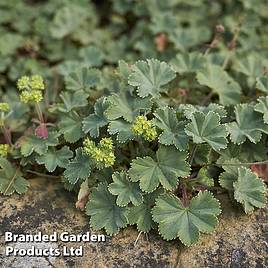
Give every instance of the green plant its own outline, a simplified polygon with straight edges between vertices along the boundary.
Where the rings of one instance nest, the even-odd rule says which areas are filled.
[[[27,76],[28,71],[24,69],[22,78],[17,81],[18,90],[2,91],[3,101],[0,105],[1,123],[3,138],[0,147],[0,192],[4,194],[25,193],[29,184],[27,178],[34,175],[61,179],[65,188],[78,193],[77,207],[83,208],[90,217],[90,225],[95,230],[103,229],[112,236],[128,225],[136,225],[139,232],[147,232],[157,227],[160,234],[166,240],[178,238],[187,246],[197,242],[200,233],[210,233],[215,229],[221,209],[216,195],[220,192],[225,192],[242,206],[246,213],[265,206],[267,189],[264,180],[255,174],[253,166],[268,164],[268,87],[265,39],[265,29],[259,27],[265,21],[261,0],[255,6],[246,1],[233,4],[225,2],[208,7],[203,0],[190,5],[188,1],[152,1],[111,1],[112,9],[119,18],[108,17],[109,23],[104,29],[100,26],[99,33],[92,31],[96,39],[92,42],[86,29],[88,25],[101,25],[93,9],[98,8],[86,1],[63,1],[66,5],[58,10],[51,25],[51,37],[45,36],[43,45],[48,50],[50,38],[58,39],[59,44],[70,46],[66,57],[57,54],[56,47],[46,61],[48,66],[60,60],[58,67],[60,78],[51,74],[44,74],[45,79],[38,75]],[[62,1],[48,1],[43,17],[33,19],[38,25],[47,22],[52,14],[52,7],[59,6]],[[256,22],[250,29],[245,18],[236,24],[228,9],[241,7],[242,14]],[[218,15],[230,30],[226,36],[224,26],[218,25],[215,30],[199,14],[201,8],[213,23]],[[193,14],[191,18],[185,17],[183,7]],[[125,27],[131,28],[130,39],[126,38]],[[258,54],[250,53],[257,41]],[[111,45],[116,36],[120,36],[115,48]],[[225,7],[226,13],[217,10],[221,5]],[[71,53],[79,46],[79,55]],[[84,7],[90,8],[91,12],[84,12]],[[205,43],[210,45],[201,53]],[[125,21],[130,12],[131,21]],[[43,72],[34,69],[32,74]],[[149,27],[145,25],[147,20],[151,21]],[[182,16],[176,16],[176,9]],[[12,79],[5,85],[12,85]],[[226,40],[231,43],[225,47]],[[6,2],[6,10],[10,8]]]

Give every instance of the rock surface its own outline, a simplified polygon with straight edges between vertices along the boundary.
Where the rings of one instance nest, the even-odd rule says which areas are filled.
[[[36,234],[39,230],[49,235],[55,231],[59,233],[66,231],[73,234],[89,231],[88,218],[74,208],[75,196],[61,188],[60,183],[43,178],[31,179],[31,189],[23,196],[14,195],[10,197],[0,197],[0,207],[1,211],[0,220],[1,225],[0,232],[0,267],[16,268],[47,267],[75,267],[80,268],[97,267],[148,267],[161,268],[168,267],[189,268],[196,267],[200,268],[205,267],[217,268],[224,267],[244,268],[259,267],[268,267],[268,242],[267,209],[260,210],[249,216],[244,215],[241,211],[230,206],[230,202],[225,196],[221,197],[223,212],[217,229],[212,235],[202,235],[199,243],[189,248],[184,247],[177,241],[168,242],[161,240],[157,233],[151,232],[148,237],[142,235],[135,246],[135,241],[138,234],[134,228],[130,227],[122,231],[114,238],[106,237],[106,242],[97,243],[79,242],[70,242],[66,244],[62,242],[36,243],[31,242],[27,243],[15,242],[4,244],[4,232],[9,231],[16,233],[25,233]],[[4,252],[6,246],[13,246],[18,248],[35,246],[39,248],[46,247],[62,248],[64,245],[78,247],[83,244],[83,257],[5,257]]]

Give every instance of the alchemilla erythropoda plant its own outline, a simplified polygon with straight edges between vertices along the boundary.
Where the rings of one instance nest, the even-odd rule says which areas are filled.
[[[267,8],[263,1],[220,1],[216,2],[176,0],[168,1],[147,0],[143,1],[82,1],[56,0],[31,4],[32,1],[1,1],[0,39],[0,125],[1,129],[0,146],[0,193],[6,195],[26,193],[30,185],[29,179],[42,176],[55,180],[61,180],[65,188],[78,195],[76,206],[88,214],[92,230],[103,230],[109,235],[115,235],[123,228],[133,224],[141,234],[156,229],[164,240],[178,239],[188,246],[198,241],[200,233],[210,233],[215,229],[220,218],[221,206],[218,195],[224,193],[228,195],[231,202],[248,213],[266,205],[268,152],[268,72],[267,27],[263,27]],[[13,21],[14,13],[19,18]],[[102,11],[109,9],[109,14]]]

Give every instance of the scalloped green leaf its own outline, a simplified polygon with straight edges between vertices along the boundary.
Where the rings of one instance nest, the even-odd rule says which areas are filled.
[[[108,120],[105,114],[105,112],[109,106],[109,104],[106,98],[101,98],[97,100],[94,106],[94,113],[86,117],[82,122],[83,126],[83,130],[85,133],[89,133],[91,137],[95,138],[99,136],[99,129],[107,125],[108,124]]]
[[[148,232],[153,228],[157,225],[156,224],[153,220],[151,210],[152,212],[152,208],[155,204],[155,201],[158,196],[164,191],[160,188],[153,192],[145,195],[142,197],[144,198],[143,202],[139,205],[130,207],[128,211],[128,216],[129,224],[133,225],[136,224],[137,226],[138,231],[143,232]]]
[[[264,97],[262,97],[258,98],[258,102],[255,106],[254,110],[263,114],[263,119],[266,124],[268,124],[268,96]]]
[[[66,89],[74,91],[83,90],[88,91],[93,88],[97,86],[100,82],[100,78],[101,74],[99,70],[93,68],[81,67],[76,70],[76,71],[71,73],[66,76],[65,77],[65,81]]]
[[[265,93],[268,94],[268,78],[267,76],[264,76],[256,78],[256,88]]]
[[[22,176],[22,172],[18,169],[20,168],[15,168],[9,161],[1,157],[0,158],[0,168],[1,166],[0,173],[0,193],[4,195],[10,195],[14,193],[15,192],[19,194],[25,193],[30,185],[28,181]]]
[[[219,215],[221,211],[219,202],[209,191],[200,192],[196,197],[192,198],[188,206],[184,206],[181,200],[171,194],[166,193],[160,196],[156,201],[156,205],[152,210],[153,218],[159,225],[159,231],[162,237],[167,240],[174,239],[178,237],[182,243],[188,246],[198,241],[199,237],[199,232],[210,233],[214,230],[218,222],[217,216]]]
[[[186,152],[181,152],[172,147],[161,146],[158,150],[156,154],[156,160],[148,156],[142,158],[138,157],[131,162],[131,167],[129,170],[129,174],[131,181],[135,182],[140,181],[140,188],[145,192],[149,193],[154,191],[158,187],[160,183],[165,189],[170,190],[174,189],[177,185],[179,181],[178,178],[181,177],[186,177],[189,175],[190,167],[188,163],[186,162],[187,154]]]
[[[138,87],[138,92],[139,96],[143,98],[149,95],[153,97],[159,97],[161,92],[165,92],[168,91],[164,87],[165,85],[175,78],[176,74],[167,63],[159,61],[155,59],[149,59],[146,61],[137,61],[133,67],[133,70],[128,79],[128,83],[133,86]]]
[[[89,200],[86,206],[86,214],[91,216],[90,221],[90,225],[93,230],[101,230],[103,227],[108,235],[114,235],[118,233],[121,228],[126,227],[128,223],[127,214],[128,210],[124,207],[119,207],[116,203],[116,197],[111,194],[108,190],[107,183],[100,183],[97,188],[93,188],[92,192],[89,197]]]
[[[104,59],[104,55],[101,49],[95,46],[90,45],[81,49],[79,52],[79,56],[85,65],[89,66],[90,67],[98,67],[102,65]]]
[[[66,177],[71,184],[75,184],[79,179],[85,180],[86,179],[90,176],[92,167],[93,165],[88,155],[84,154],[82,148],[78,148],[76,151],[76,155],[74,159],[72,159],[70,163],[66,166],[66,168],[64,172],[64,177]]]
[[[218,163],[222,163],[227,160],[231,158],[236,158],[241,162],[247,162],[262,161],[267,159],[268,149],[266,145],[265,137],[263,137],[261,141],[256,144],[253,143],[248,140],[244,143],[240,145],[234,144],[230,142],[227,147],[226,149],[222,150],[219,152],[221,156],[218,160]]]
[[[267,188],[265,184],[255,173],[251,172],[251,170],[247,168],[241,167],[242,168],[238,168],[238,177],[237,181],[233,183],[234,191],[234,197],[238,202],[242,204],[246,213],[249,213],[253,212],[255,207],[260,208],[261,208],[265,207],[266,203],[266,196]]]
[[[19,143],[20,144],[20,148],[22,155],[26,157],[29,156],[34,152],[35,152],[40,155],[41,155],[45,154],[50,146],[56,146],[58,143],[58,138],[59,134],[56,132],[49,132],[48,138],[46,139],[40,138],[34,135],[28,136],[23,137]]]
[[[61,133],[64,135],[64,139],[68,142],[73,143],[79,140],[84,135],[82,131],[82,118],[76,113],[74,112],[66,114],[62,115],[61,114],[60,120],[58,124],[60,132]]]
[[[230,137],[234,144],[242,144],[248,139],[255,144],[260,141],[263,133],[268,134],[268,125],[265,124],[263,120],[262,114],[254,110],[254,105],[250,104],[240,104],[235,106],[235,112],[236,122],[232,122],[227,125],[228,132],[230,133]]]
[[[58,9],[53,19],[53,21],[51,25],[50,30],[51,33],[54,38],[60,39],[70,34],[76,30],[87,18],[88,16],[88,11],[84,8],[81,6],[74,4],[69,4]]]
[[[192,52],[183,54],[181,53],[176,55],[176,56],[170,63],[174,70],[180,74],[182,75],[186,73],[194,73],[203,68],[207,62],[205,57],[201,54],[196,52]]]
[[[204,85],[212,89],[215,94],[219,95],[219,100],[221,104],[226,105],[235,104],[239,103],[240,99],[241,91],[240,85],[229,76],[227,72],[223,70],[220,66],[212,64],[207,64],[206,68],[203,69],[198,72],[196,77],[199,84]]]
[[[121,94],[113,94],[112,96],[108,97],[108,101],[110,104],[108,108],[105,113],[105,114],[109,120],[115,120],[119,118],[122,118],[128,122],[133,122],[137,116],[141,113],[147,114],[146,113],[150,112],[152,104],[148,98],[143,99],[132,96],[129,92],[121,92]]]
[[[65,91],[60,94],[60,98],[62,99],[63,103],[63,105],[58,107],[59,111],[67,113],[74,109],[83,107],[87,105],[88,104],[87,97],[88,99],[88,94],[85,93],[81,90],[75,92],[74,93]]]
[[[181,104],[178,109],[178,112],[183,112],[183,113],[186,118],[190,120],[195,112],[201,112],[205,114],[207,114],[211,111],[217,113],[220,117],[221,118],[225,118],[227,115],[227,113],[223,106],[215,103],[211,103],[207,106],[201,106],[189,104]]]
[[[110,122],[108,129],[109,134],[113,135],[116,134],[117,134],[117,141],[120,143],[125,143],[130,140],[132,140],[136,137],[135,136],[132,131],[132,124],[131,124],[127,122],[122,119],[120,119]]]
[[[260,58],[258,54],[250,54],[240,59],[235,60],[233,67],[236,71],[242,73],[247,76],[247,79],[252,78],[253,81],[263,73],[263,67],[261,63],[260,65]]]
[[[117,196],[116,200],[116,204],[119,206],[126,206],[130,203],[131,203],[135,206],[141,204],[143,200],[142,193],[139,187],[138,183],[131,182],[128,177],[128,175],[124,172],[114,172],[112,176],[113,181],[110,185],[109,183],[108,189],[110,193]]]
[[[233,183],[237,180],[238,174],[238,167],[240,166],[236,165],[240,163],[241,162],[237,159],[231,159],[233,158],[226,160],[222,165],[222,167],[225,171],[220,174],[219,179],[220,186],[230,191],[233,191]]]
[[[227,147],[227,131],[225,125],[220,124],[220,118],[218,114],[210,111],[206,115],[200,112],[196,112],[192,115],[191,122],[186,125],[185,130],[186,134],[193,138],[193,142],[198,144],[206,142],[215,150],[223,149]]]
[[[156,110],[154,114],[155,118],[154,121],[154,125],[156,126],[163,131],[160,135],[159,137],[159,141],[161,144],[168,145],[174,145],[177,149],[182,150],[186,150],[188,146],[188,141],[189,139],[184,130],[186,123],[186,121],[181,121],[179,122],[177,118],[176,111],[173,109],[169,107],[164,107],[166,108],[161,108]]]
[[[53,172],[56,168],[57,166],[63,168],[67,166],[69,162],[69,159],[72,158],[73,154],[73,152],[66,146],[65,146],[59,150],[54,149],[56,148],[50,149],[46,153],[46,154],[39,156],[36,157],[36,162],[37,160],[38,164],[44,164],[46,168],[49,172]]]

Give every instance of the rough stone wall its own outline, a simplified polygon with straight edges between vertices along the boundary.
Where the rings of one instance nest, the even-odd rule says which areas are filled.
[[[8,197],[0,196],[0,208],[1,212],[0,219],[1,224],[0,233],[0,267],[21,268],[41,267],[39,268],[54,267],[100,268],[105,267],[144,267],[163,268],[167,267],[190,268],[194,267],[203,268],[222,268],[231,267],[235,268],[268,267],[268,217],[267,208],[260,210],[249,216],[244,215],[238,208],[234,208],[229,204],[228,197],[220,196],[223,206],[223,214],[217,230],[212,235],[202,235],[199,243],[189,248],[181,245],[178,240],[170,242],[163,241],[156,232],[151,232],[148,236],[142,235],[135,246],[135,241],[138,234],[134,228],[130,227],[122,231],[113,238],[107,237],[107,241],[102,243],[69,242],[68,246],[84,245],[84,257],[5,257],[3,251],[5,246],[3,235],[5,231],[11,231],[15,233],[30,233],[34,234],[39,231],[50,234],[54,231],[60,232],[67,231],[74,234],[89,231],[88,218],[74,208],[75,195],[63,190],[58,182],[40,178],[31,180],[31,188],[27,194],[21,196],[15,195]],[[14,246],[29,247],[34,243],[20,245],[15,242]],[[50,246],[62,247],[64,242],[57,242],[56,246],[53,242]],[[38,243],[38,247],[48,246],[42,243]]]

